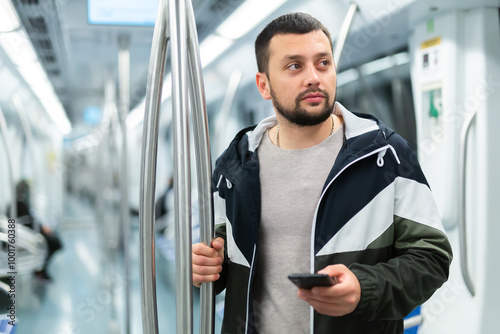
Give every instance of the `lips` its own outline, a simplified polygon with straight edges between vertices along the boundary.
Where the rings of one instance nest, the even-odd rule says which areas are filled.
[[[321,102],[325,97],[323,94],[319,93],[311,93],[306,95],[301,99],[312,103],[314,103]]]
[[[303,101],[308,104],[314,106],[319,105],[329,100],[329,95],[327,91],[326,90],[322,90],[316,87],[314,87],[306,90],[302,92],[297,96],[295,101],[297,106]]]
[[[322,98],[324,97],[323,94],[319,93],[309,93],[311,94],[307,94],[303,99],[312,98],[316,98],[320,97]]]

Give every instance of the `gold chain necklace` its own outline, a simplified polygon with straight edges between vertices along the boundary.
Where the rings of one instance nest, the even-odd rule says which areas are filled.
[[[280,148],[279,135],[279,131],[280,127],[278,123],[276,137],[276,145],[279,149]],[[334,118],[333,114],[331,114],[332,122],[332,126],[331,131],[329,135],[330,137],[333,134],[334,130]]]

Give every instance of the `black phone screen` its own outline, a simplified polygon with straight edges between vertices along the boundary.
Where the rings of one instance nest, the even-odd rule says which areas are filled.
[[[335,284],[334,280],[329,276],[325,274],[312,274],[308,273],[302,274],[290,274],[288,277],[297,287],[306,289],[310,289],[316,286],[330,286]]]

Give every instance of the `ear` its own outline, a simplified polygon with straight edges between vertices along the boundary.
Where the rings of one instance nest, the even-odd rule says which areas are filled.
[[[271,98],[269,81],[267,75],[264,73],[258,72],[256,75],[256,84],[262,97],[267,100],[270,100]]]

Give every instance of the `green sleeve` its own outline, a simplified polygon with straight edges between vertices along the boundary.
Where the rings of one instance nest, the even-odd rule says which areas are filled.
[[[449,268],[452,258],[451,246],[445,234],[439,230],[410,220],[395,216],[395,237],[396,241],[394,245],[396,256],[386,262],[373,265],[359,264],[354,264],[350,266],[351,271],[357,276],[361,286],[361,300],[353,314],[357,314],[368,320],[379,319],[401,319],[418,306],[425,302],[447,279],[449,274]]]

